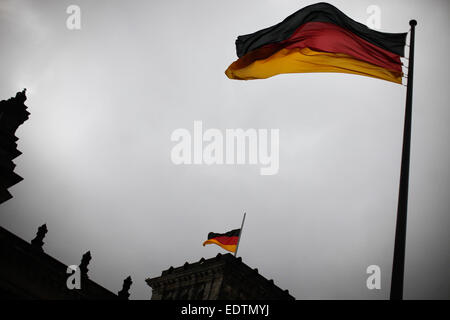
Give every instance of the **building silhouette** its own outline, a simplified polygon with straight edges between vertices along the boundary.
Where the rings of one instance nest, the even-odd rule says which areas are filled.
[[[15,97],[5,100],[0,101],[0,204],[13,197],[7,189],[24,179],[15,173],[14,172],[15,165],[12,160],[19,156],[21,153],[17,148],[17,142],[18,138],[14,135],[19,126],[25,122],[29,117],[29,113],[24,103],[26,100],[26,88],[22,92],[18,92]]]
[[[0,299],[44,299],[59,300],[64,299],[79,300],[83,299],[94,300],[104,299],[113,300],[128,299],[132,280],[130,276],[125,279],[121,290],[116,295],[90,279],[88,275],[88,267],[92,257],[89,251],[83,254],[79,265],[69,267],[46,253],[43,248],[45,236],[48,230],[45,224],[38,228],[35,238],[28,242],[0,226]],[[216,257],[190,264],[186,262],[182,267],[165,269],[159,277],[145,280],[153,290],[152,300],[251,300],[259,299],[270,300],[294,300],[287,290],[283,290],[276,286],[272,280],[268,280],[258,273],[258,269],[252,269],[242,262],[242,258],[237,258],[230,254],[218,254]],[[14,172],[15,165],[12,160],[21,154],[17,147],[16,129],[30,117],[24,102],[27,98],[25,89],[13,98],[0,102],[0,204],[13,197],[7,189],[21,181],[21,177]],[[74,271],[71,267],[75,268],[80,273],[80,288],[75,288],[67,284]]]
[[[67,300],[67,299],[74,300],[110,300],[127,299],[129,287],[125,285],[120,292],[116,295],[90,279],[88,275],[88,265],[91,258],[89,252],[85,253],[82,258],[79,266],[80,272],[80,289],[70,289],[67,285],[67,280],[74,273],[66,265],[54,258],[44,252],[43,247],[43,237],[47,231],[46,226],[44,225],[40,227],[36,236],[30,243],[24,240],[5,229],[0,226],[0,299]],[[131,285],[131,277],[124,280]]]
[[[241,257],[237,258],[230,254],[223,255],[219,253],[217,256],[206,260],[202,258],[198,262],[190,264],[186,262],[183,266],[176,268],[172,267],[162,272],[161,276],[145,280],[153,290],[151,300],[294,300],[295,298],[289,294],[289,290],[283,290],[274,284],[274,280],[268,280],[260,274],[257,269],[253,269],[243,263]]]
[[[43,248],[45,235],[48,231],[46,225],[42,225],[38,230],[36,237],[29,243],[0,226],[0,299],[128,299],[131,282],[131,277],[125,279],[122,290],[116,295],[88,278],[88,265],[91,259],[90,251],[84,254],[79,265],[80,279],[80,288],[68,289],[67,280],[70,275],[67,266],[44,252]],[[29,118],[29,113],[25,104],[26,98],[26,88],[22,92],[18,92],[15,97],[0,102],[0,204],[13,197],[7,189],[24,179],[14,172],[15,165],[12,160],[22,153],[17,149],[17,138],[15,133],[19,126]]]

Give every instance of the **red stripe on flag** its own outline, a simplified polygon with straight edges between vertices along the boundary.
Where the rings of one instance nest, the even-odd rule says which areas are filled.
[[[399,56],[375,45],[359,37],[353,33],[343,28],[331,23],[319,22],[309,22],[299,27],[288,39],[277,43],[269,44],[248,53],[239,59],[239,67],[242,68],[250,64],[256,60],[262,60],[267,58],[281,49],[308,48],[317,51],[346,54],[358,59],[387,69],[393,71],[402,72],[402,64]]]
[[[237,245],[239,236],[228,237],[220,236],[221,237],[212,238],[214,239],[221,243],[225,245]],[[209,240],[211,240],[210,238]]]

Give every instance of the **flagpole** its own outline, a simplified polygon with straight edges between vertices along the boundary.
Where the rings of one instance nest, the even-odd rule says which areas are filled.
[[[398,205],[396,227],[394,251],[391,285],[390,300],[403,300],[403,294],[404,272],[406,235],[407,213],[409,176],[410,156],[411,131],[412,109],[413,85],[415,30],[417,23],[416,19],[409,22],[411,27],[408,72],[407,81],[407,88],[405,112],[403,139],[402,157],[400,179]]]
[[[240,230],[238,241],[234,255],[236,258],[238,250],[240,241],[241,240],[241,236],[245,220],[246,215],[245,211],[243,217],[243,218]]]

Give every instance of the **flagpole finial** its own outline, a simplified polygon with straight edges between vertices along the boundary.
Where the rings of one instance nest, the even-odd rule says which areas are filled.
[[[410,20],[409,22],[410,26],[416,26],[417,25],[417,21],[413,19],[414,20]]]

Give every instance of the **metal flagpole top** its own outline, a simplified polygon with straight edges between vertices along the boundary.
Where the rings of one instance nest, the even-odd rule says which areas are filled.
[[[246,212],[244,212],[243,218],[239,234],[238,242],[236,248],[234,255],[236,258],[238,250],[241,238],[243,228],[245,220],[246,214]]]

